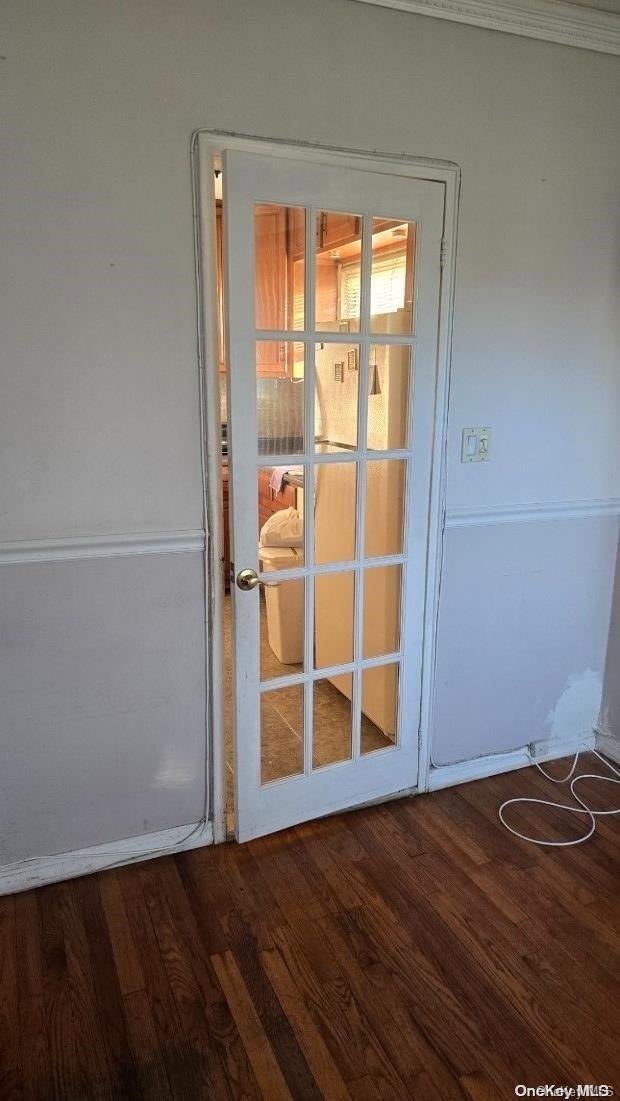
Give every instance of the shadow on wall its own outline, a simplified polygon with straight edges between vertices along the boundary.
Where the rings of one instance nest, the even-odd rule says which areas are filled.
[[[605,670],[601,711],[599,725],[601,732],[611,735],[620,741],[620,539],[616,561],[615,578]]]

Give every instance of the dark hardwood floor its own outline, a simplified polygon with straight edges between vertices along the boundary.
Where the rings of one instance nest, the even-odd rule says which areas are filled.
[[[492,1101],[513,1098],[516,1085],[606,1083],[620,1090],[618,1027],[618,819],[602,819],[595,839],[575,849],[544,849],[521,842],[501,829],[496,813],[499,802],[515,793],[554,798],[561,791],[530,769],[425,796],[391,803],[310,824],[243,846],[228,844],[114,870],[0,900],[0,1098],[12,1098],[264,1098],[391,1099]],[[579,833],[584,823],[528,805],[513,817],[524,828],[555,838]],[[595,792],[599,807],[613,805],[618,788]]]

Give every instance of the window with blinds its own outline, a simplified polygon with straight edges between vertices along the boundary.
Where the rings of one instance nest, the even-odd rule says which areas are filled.
[[[405,306],[406,269],[406,250],[399,250],[383,257],[375,255],[372,262],[371,295],[371,315],[394,313]],[[342,320],[358,317],[360,312],[361,266],[359,260],[349,264],[343,264],[340,275],[340,316]]]
[[[383,256],[375,254],[372,261],[371,294],[371,315],[394,313],[405,306],[407,257],[405,249],[398,249]],[[340,264],[338,300],[338,320],[343,321],[360,316],[361,261],[356,259]],[[296,283],[293,298],[293,328],[303,328],[304,307],[303,268],[299,279]]]

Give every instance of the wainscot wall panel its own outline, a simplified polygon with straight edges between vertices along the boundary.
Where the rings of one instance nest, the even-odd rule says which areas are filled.
[[[205,743],[204,609],[202,590],[203,556],[198,552],[0,566],[0,701],[1,711],[0,824],[0,865],[35,856],[59,853],[152,832],[201,819],[204,805]]]
[[[488,754],[510,751],[534,741],[571,740],[592,735],[600,709],[618,528],[616,516],[477,524],[447,528],[437,650],[435,725],[431,759],[437,766]]]

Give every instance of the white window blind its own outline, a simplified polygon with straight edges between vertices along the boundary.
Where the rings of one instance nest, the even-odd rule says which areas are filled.
[[[405,305],[406,266],[406,253],[404,250],[381,257],[374,256],[371,283],[371,315],[394,313]],[[360,312],[361,274],[361,266],[359,262],[343,265],[341,271],[340,296],[340,315],[342,320],[358,317]]]
[[[405,306],[406,271],[406,250],[393,251],[383,257],[374,256],[373,261],[371,284],[371,315],[393,313]],[[346,320],[359,317],[360,311],[361,263],[358,259],[341,265],[339,300],[339,320]],[[304,287],[295,290],[293,298],[294,329],[302,329],[304,318]]]

